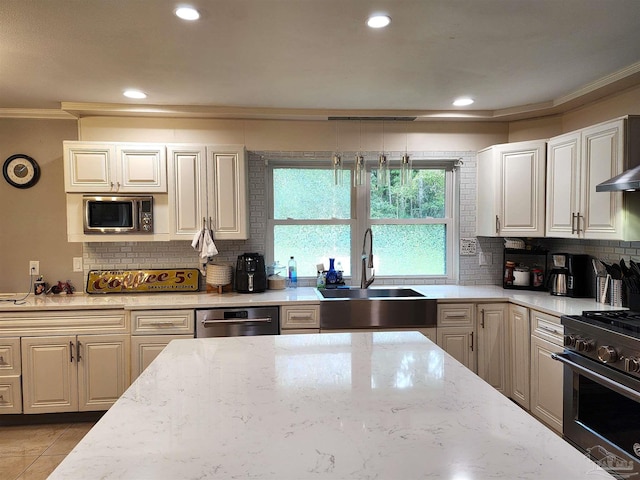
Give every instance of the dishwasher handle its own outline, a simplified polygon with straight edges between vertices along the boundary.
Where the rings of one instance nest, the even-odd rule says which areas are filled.
[[[222,324],[240,324],[253,322],[256,323],[272,323],[272,317],[261,317],[259,318],[249,318],[237,319],[233,318],[229,319],[202,319],[201,322],[204,327],[219,325]]]

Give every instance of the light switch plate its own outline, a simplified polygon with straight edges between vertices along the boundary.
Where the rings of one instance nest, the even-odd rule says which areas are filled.
[[[83,264],[82,257],[73,257],[73,272],[82,272],[83,270]]]
[[[482,266],[487,266],[492,264],[492,254],[490,253],[480,252],[479,257],[479,265]]]

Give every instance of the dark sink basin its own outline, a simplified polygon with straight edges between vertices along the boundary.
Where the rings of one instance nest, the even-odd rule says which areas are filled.
[[[424,297],[424,295],[410,288],[374,288],[370,289],[352,288],[346,289],[329,289],[317,290],[324,298],[368,299],[367,298],[401,297]]]
[[[392,328],[422,328],[436,325],[437,303],[435,299],[429,298],[412,288],[371,288],[367,289],[354,288],[330,289],[317,290],[320,300],[320,329],[331,330],[375,329]]]

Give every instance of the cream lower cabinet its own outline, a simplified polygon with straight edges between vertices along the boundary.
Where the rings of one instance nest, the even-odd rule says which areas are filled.
[[[319,309],[319,305],[315,304],[311,305],[302,305],[297,303],[294,305],[285,305],[280,307],[280,334],[320,333]]]
[[[508,323],[509,348],[510,382],[510,392],[509,397],[529,411],[530,405],[530,332],[529,309],[518,305],[509,304]]]
[[[5,413],[22,413],[21,376],[20,345],[20,337],[4,338],[0,339],[0,414]]]
[[[172,340],[194,338],[194,310],[188,309],[180,309],[178,310],[143,310],[130,312],[132,326],[131,349],[131,375],[132,381],[136,379]]]
[[[438,312],[436,338],[436,343],[449,354],[472,371],[476,372],[476,350],[475,327],[475,305],[468,303],[454,303],[450,304],[438,304]]]
[[[24,413],[42,413],[107,410],[120,396],[130,384],[129,363],[130,336],[126,334],[116,335],[94,335],[31,337],[21,339],[23,379],[23,395]]]
[[[479,376],[507,397],[510,391],[510,370],[508,360],[508,348],[507,321],[508,303],[497,303],[495,304],[478,304],[476,313],[477,349],[477,372]]]
[[[533,415],[558,432],[562,434],[563,414],[563,364],[551,358],[552,353],[561,353],[563,349],[563,328],[560,322],[560,318],[537,311],[531,309],[531,401],[530,410]]]

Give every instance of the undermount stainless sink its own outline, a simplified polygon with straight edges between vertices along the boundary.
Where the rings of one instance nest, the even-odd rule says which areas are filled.
[[[320,328],[326,330],[396,328],[424,328],[436,325],[437,304],[435,299],[430,298],[411,288],[346,288],[342,289],[332,289],[316,290],[320,299]]]
[[[323,297],[332,299],[336,298],[359,299],[393,297],[424,297],[424,295],[410,288],[376,288],[372,289],[352,288],[341,288],[337,289],[328,289],[318,290]]]

